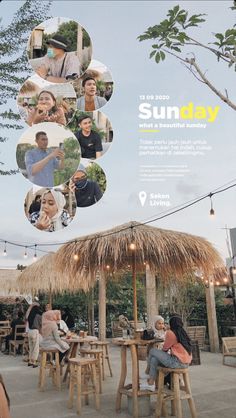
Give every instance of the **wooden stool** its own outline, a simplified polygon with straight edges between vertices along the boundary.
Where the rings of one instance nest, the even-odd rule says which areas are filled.
[[[99,392],[101,395],[102,391],[102,362],[103,350],[99,349],[91,349],[82,348],[80,351],[81,357],[85,357],[94,358],[97,360],[97,369],[99,385]]]
[[[62,389],[61,388],[60,366],[59,357],[59,351],[56,349],[40,349],[41,358],[40,359],[39,383],[38,385],[40,390],[44,392],[45,386],[46,374],[47,368],[49,371],[49,376],[51,376],[53,384],[57,387],[58,390]]]
[[[174,368],[161,368],[157,370],[159,371],[158,384],[157,404],[156,413],[156,418],[161,418],[161,413],[162,409],[165,417],[169,417],[165,404],[166,401],[171,401],[171,414],[179,418],[183,418],[181,400],[187,399],[188,401],[191,414],[191,418],[196,418],[197,416],[194,402],[191,391],[188,368],[172,369]],[[165,390],[164,385],[164,378],[167,373],[171,373],[171,390]],[[180,386],[180,377],[183,376],[184,386]],[[181,393],[182,390],[185,393]]]
[[[106,359],[110,373],[111,378],[113,376],[110,362],[109,351],[109,344],[111,343],[104,341],[91,341],[90,344],[91,348],[95,347],[96,349],[101,348],[102,350],[102,377],[104,381],[105,379],[105,361]]]
[[[81,398],[84,394],[86,406],[89,402],[88,395],[93,392],[95,399],[95,406],[96,410],[100,410],[100,400],[98,388],[96,378],[96,368],[97,360],[94,358],[69,358],[70,370],[69,393],[68,409],[73,407],[74,391],[74,387],[77,386],[77,414],[81,413],[82,402]],[[91,385],[89,385],[89,380],[91,380]]]

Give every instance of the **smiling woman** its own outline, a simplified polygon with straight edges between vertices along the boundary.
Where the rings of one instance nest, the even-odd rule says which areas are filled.
[[[55,97],[52,92],[44,90],[46,91],[41,91],[38,97],[38,101],[36,107],[28,112],[28,117],[26,121],[30,126],[37,123],[44,122],[56,122],[62,125],[66,125],[66,120],[64,112],[62,106],[57,106]]]

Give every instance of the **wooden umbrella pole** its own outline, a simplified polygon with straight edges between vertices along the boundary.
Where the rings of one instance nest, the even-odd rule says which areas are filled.
[[[49,304],[52,310],[52,289],[50,284],[49,291]]]
[[[132,273],[133,291],[133,316],[135,329],[137,329],[137,322],[138,318],[137,311],[137,291],[136,274],[136,265],[135,250],[132,254]]]

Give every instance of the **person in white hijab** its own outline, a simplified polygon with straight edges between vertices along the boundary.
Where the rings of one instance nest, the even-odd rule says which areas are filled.
[[[164,318],[160,315],[156,315],[153,320],[153,326],[154,334],[155,338],[159,338],[164,340],[165,338],[166,331],[165,329]]]
[[[46,231],[51,232],[59,230],[65,227],[70,223],[71,219],[69,214],[64,208],[66,201],[64,196],[61,191],[52,189],[47,189],[42,195],[40,211],[31,214],[29,220],[37,229]]]

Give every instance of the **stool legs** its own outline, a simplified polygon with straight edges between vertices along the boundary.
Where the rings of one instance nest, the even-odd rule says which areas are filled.
[[[78,366],[77,369],[77,413],[80,414],[81,412],[81,406],[82,408],[81,399],[81,387],[82,381],[81,370],[81,366]]]
[[[69,393],[68,408],[72,408],[73,406],[74,391],[75,381],[75,366],[72,364],[70,364],[70,372],[69,389]]]
[[[182,408],[180,396],[179,378],[179,375],[175,373],[173,373],[173,378],[174,396],[174,403],[176,410],[176,416],[177,418],[181,418],[183,417],[182,412]]]
[[[160,418],[161,416],[163,402],[164,396],[163,390],[164,386],[164,373],[160,372],[159,371],[158,384],[158,388],[157,401],[156,414],[156,418]]]
[[[188,400],[190,410],[192,418],[196,418],[197,416],[194,400],[193,400],[192,396],[190,383],[189,376],[188,374],[184,374],[183,376],[185,387],[186,392],[190,395],[190,398]]]

